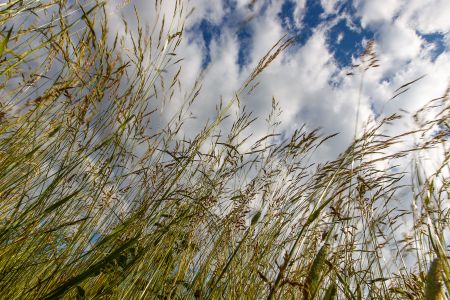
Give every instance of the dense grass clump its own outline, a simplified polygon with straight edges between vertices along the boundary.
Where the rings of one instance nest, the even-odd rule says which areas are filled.
[[[159,0],[154,2],[154,17],[151,26],[141,25],[138,14],[130,26],[124,19],[124,35],[109,32],[107,3],[103,1],[27,0],[10,0],[0,5],[0,299],[348,299],[444,299],[450,297],[449,234],[449,114],[448,93],[434,100],[413,115],[417,127],[396,136],[386,135],[384,129],[399,121],[400,115],[392,115],[368,125],[339,157],[332,161],[313,163],[311,158],[320,146],[333,137],[300,128],[283,140],[276,132],[278,109],[275,99],[268,121],[274,132],[250,145],[245,137],[254,120],[252,114],[242,109],[228,132],[218,131],[219,126],[254,87],[252,82],[292,42],[288,38],[280,40],[260,61],[234,97],[218,105],[216,117],[190,138],[181,135],[190,107],[201,92],[201,81],[197,82],[188,93],[182,92],[180,78],[183,62],[177,51],[183,36],[184,19],[189,13],[180,1],[173,1],[174,12],[164,14]],[[425,171],[419,158],[422,152],[438,153],[440,165],[431,172]],[[372,43],[361,58],[361,73],[377,64]],[[158,112],[162,106],[170,105],[175,97],[181,105],[173,116],[164,119]],[[414,137],[413,147],[404,142]]]

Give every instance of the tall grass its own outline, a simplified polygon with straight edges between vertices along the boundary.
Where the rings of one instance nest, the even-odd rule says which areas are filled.
[[[201,92],[201,83],[197,82],[189,93],[182,93],[180,77],[183,71],[178,47],[183,37],[184,19],[189,12],[182,1],[175,1],[174,11],[165,16],[161,1],[154,2],[155,23],[147,27],[139,20],[133,25],[124,20],[125,35],[109,32],[107,3],[102,1],[11,0],[0,5],[0,75],[1,79],[0,140],[0,298],[5,299],[225,299],[445,299],[450,291],[448,192],[449,188],[449,115],[448,94],[433,100],[414,115],[418,127],[397,136],[386,136],[384,129],[397,123],[400,115],[392,115],[368,125],[335,161],[312,163],[310,158],[323,143],[329,143],[333,137],[300,128],[284,140],[276,132],[278,110],[276,100],[268,120],[273,133],[248,146],[245,138],[254,121],[252,114],[242,109],[228,132],[217,130],[231,110],[253,87],[252,81],[293,41],[287,38],[280,40],[260,61],[234,97],[218,105],[216,117],[190,138],[182,135],[190,107]],[[430,175],[421,164],[420,154],[429,151],[439,152],[441,165]],[[166,119],[157,114],[160,107],[171,104],[173,97],[182,104],[174,115]],[[404,141],[416,137],[416,143],[409,148]],[[405,144],[402,151],[393,147]]]

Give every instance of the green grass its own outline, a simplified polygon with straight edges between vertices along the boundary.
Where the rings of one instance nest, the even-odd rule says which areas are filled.
[[[201,81],[188,93],[182,93],[180,78],[184,72],[178,47],[183,37],[184,19],[189,12],[179,0],[173,14],[163,16],[159,1],[154,2],[157,19],[148,28],[138,20],[136,28],[125,24],[127,39],[109,32],[107,11],[102,1],[85,1],[82,6],[61,0],[45,1],[28,0],[0,3],[0,93],[0,299],[417,299],[446,299],[450,291],[448,192],[449,152],[441,151],[441,164],[433,174],[426,174],[419,158],[424,151],[448,149],[449,117],[448,94],[432,101],[413,116],[417,126],[398,136],[386,136],[384,129],[399,122],[400,116],[393,115],[366,127],[336,160],[311,164],[310,159],[323,143],[332,143],[332,138],[300,128],[283,141],[277,137],[278,105],[273,99],[273,111],[267,120],[270,134],[250,146],[245,146],[247,130],[254,122],[252,114],[242,109],[228,132],[218,130],[233,108],[244,100],[259,75],[293,40],[283,38],[261,60],[233,98],[218,106],[216,117],[190,138],[181,135],[190,108],[201,92]],[[166,120],[159,118],[156,111],[174,99],[182,104],[176,114]],[[371,64],[376,55],[370,50],[361,59]],[[414,137],[415,145],[408,148],[405,141]],[[404,146],[402,151],[391,150],[398,145]],[[437,113],[428,120],[429,112]],[[411,178],[407,185],[402,178]]]

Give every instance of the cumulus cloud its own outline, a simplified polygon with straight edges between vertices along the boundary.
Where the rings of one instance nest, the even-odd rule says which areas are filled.
[[[448,48],[443,51],[434,62],[432,54],[433,45],[423,39],[418,32],[444,32],[446,27],[448,32],[448,24],[446,25],[437,18],[436,23],[432,21],[435,15],[439,15],[438,10],[448,10],[450,3],[445,1],[387,1],[385,5],[377,5],[372,1],[359,1],[357,5],[357,13],[361,16],[362,24],[374,28],[378,54],[380,59],[380,68],[366,77],[367,93],[371,93],[373,99],[383,98],[387,100],[390,93],[403,84],[421,76],[426,75],[422,80],[413,86],[410,92],[397,98],[388,104],[393,108],[390,112],[402,108],[412,111],[420,107],[427,101],[444,93],[449,80],[448,63],[450,53]],[[375,13],[377,9],[384,12]],[[449,39],[447,33],[444,38]]]
[[[322,23],[317,26],[303,44],[295,45],[283,53],[257,80],[260,84],[252,95],[243,95],[241,102],[259,118],[251,129],[255,139],[266,132],[264,128],[264,119],[270,111],[272,95],[278,100],[283,111],[281,118],[282,123],[281,130],[287,133],[305,123],[311,128],[321,127],[325,133],[341,132],[340,137],[325,155],[331,158],[348,145],[353,136],[356,110],[360,109],[360,129],[367,120],[403,109],[413,111],[430,99],[442,95],[448,85],[450,67],[449,38],[450,18],[444,17],[449,8],[450,2],[436,0],[422,1],[418,0],[408,1],[387,0],[381,3],[369,0],[354,1],[353,11],[342,11],[340,15],[326,19],[322,16]],[[201,121],[214,118],[216,103],[222,98],[226,100],[231,98],[259,60],[274,43],[289,32],[283,26],[281,13],[283,1],[262,1],[242,0],[231,2],[194,0],[189,5],[197,7],[185,27],[188,34],[179,49],[186,63],[182,79],[187,87],[191,86],[200,73],[204,72],[203,88],[197,104],[192,107],[192,112],[199,118],[188,125],[195,133]],[[337,64],[328,36],[330,27],[340,18],[345,18],[360,31],[371,31],[374,35],[380,68],[369,70],[365,76],[363,89],[360,96],[361,106],[357,107],[360,81],[359,76],[349,77],[344,75],[349,69]],[[220,32],[211,36],[209,50],[205,46],[201,33],[188,30],[202,20],[206,20],[220,28]],[[446,49],[435,57],[431,54],[433,46],[421,34],[436,32],[443,34]],[[304,28],[310,26],[303,20],[308,1],[294,1],[292,14],[298,28]],[[320,0],[324,15],[335,15],[346,2],[341,0]],[[396,88],[424,74],[428,74],[407,92],[390,101]],[[241,21],[245,22],[252,34],[244,43],[237,34]],[[240,65],[238,59],[241,47],[246,47],[248,58],[245,65]],[[212,60],[203,71],[202,60],[208,50]],[[358,52],[353,55],[353,63],[357,60]],[[149,4],[144,4],[142,11],[148,9]],[[355,43],[368,42],[364,40]]]
[[[422,42],[421,38],[416,34],[415,30],[400,22],[396,21],[392,23],[385,23],[381,25],[377,32],[377,40],[380,53],[390,60],[408,60],[416,58],[420,54]]]
[[[327,14],[327,15],[336,13],[338,8],[343,2],[342,0],[320,0],[321,5],[324,10],[324,13]]]
[[[413,28],[423,33],[427,33],[440,32],[448,34],[450,27],[450,19],[447,14],[450,10],[450,2],[445,0],[429,0],[425,1],[417,0],[407,1],[403,6],[399,19],[403,20]]]
[[[403,0],[386,0],[381,3],[376,1],[359,0],[355,2],[356,14],[361,17],[361,21],[363,26],[376,26],[385,22],[392,20],[401,7],[404,2]]]

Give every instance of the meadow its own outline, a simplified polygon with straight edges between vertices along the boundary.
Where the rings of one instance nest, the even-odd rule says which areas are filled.
[[[315,153],[338,137],[301,127],[288,137],[278,131],[280,110],[274,98],[270,116],[255,116],[241,105],[256,86],[258,77],[293,42],[290,37],[283,38],[262,58],[233,98],[218,101],[216,115],[189,138],[182,133],[192,104],[203,100],[200,80],[186,93],[180,93],[183,55],[177,50],[183,38],[184,22],[190,11],[181,0],[176,0],[172,14],[162,14],[163,1],[154,1],[154,19],[146,25],[136,10],[136,21],[123,20],[124,35],[110,32],[108,8],[104,1],[28,0],[10,0],[0,5],[0,299],[353,299],[448,299],[450,295],[449,138],[449,90],[416,112],[386,116],[361,129],[347,149],[332,161],[313,161]],[[255,117],[266,118],[269,134],[249,144],[247,137]],[[378,62],[371,42],[360,58],[359,72],[368,72]],[[386,130],[404,118],[414,119],[415,127],[398,135],[389,135]],[[169,105],[175,97],[180,104],[173,116],[163,118],[158,113],[162,107]],[[432,153],[440,165],[430,172],[421,161],[422,153]],[[236,105],[241,108],[228,131],[218,130]],[[401,92],[415,84],[409,81],[396,92]]]

